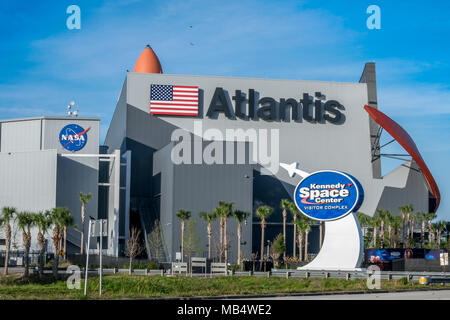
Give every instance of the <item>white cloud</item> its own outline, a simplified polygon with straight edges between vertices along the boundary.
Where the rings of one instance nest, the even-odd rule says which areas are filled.
[[[378,105],[381,110],[389,115],[416,115],[418,116],[434,114],[450,114],[450,90],[448,86],[437,84],[425,84],[410,83],[406,84],[403,84],[378,87]]]

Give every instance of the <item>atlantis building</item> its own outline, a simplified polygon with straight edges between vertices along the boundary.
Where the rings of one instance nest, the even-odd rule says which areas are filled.
[[[295,80],[285,80],[163,74],[161,65],[154,51],[148,46],[139,57],[133,71],[127,73],[104,143],[99,147],[98,119],[64,118],[44,118],[0,121],[0,206],[14,206],[22,210],[43,210],[56,206],[68,206],[74,214],[77,224],[80,220],[79,192],[90,192],[94,195],[87,210],[94,218],[108,218],[108,238],[106,244],[109,255],[123,255],[130,228],[140,228],[148,244],[156,219],[160,224],[164,245],[164,260],[173,261],[180,250],[181,240],[180,220],[175,215],[181,208],[191,212],[199,239],[199,254],[205,255],[207,251],[206,223],[198,217],[199,212],[211,212],[221,201],[234,202],[237,209],[249,212],[251,216],[242,224],[242,254],[247,257],[261,249],[260,219],[254,214],[260,205],[269,205],[275,209],[267,221],[266,239],[270,241],[282,231],[281,199],[290,199],[300,178],[292,177],[278,164],[298,162],[300,169],[308,173],[328,169],[346,172],[358,179],[364,189],[365,197],[359,211],[372,216],[380,207],[397,213],[400,205],[413,204],[415,211],[437,211],[440,199],[439,189],[410,136],[397,124],[377,108],[375,63],[367,63],[359,80],[351,83]],[[380,134],[384,130],[404,148],[411,158],[385,176],[381,174]],[[60,130],[72,124],[89,129],[83,149],[67,150],[61,141]],[[237,257],[237,222],[231,217],[227,226],[231,261]],[[69,239],[73,253],[79,250],[79,232],[71,229]],[[309,240],[310,252],[317,252],[318,233],[315,226]],[[287,253],[292,252],[292,223],[287,224]],[[218,221],[213,223],[213,253],[217,246]],[[147,247],[147,254],[151,256],[151,248]]]

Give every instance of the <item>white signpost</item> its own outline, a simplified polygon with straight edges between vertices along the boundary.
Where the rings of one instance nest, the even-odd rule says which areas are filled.
[[[89,257],[90,237],[98,237],[99,239],[97,243],[100,263],[99,289],[99,294],[101,297],[102,291],[102,249],[103,251],[102,238],[108,235],[107,226],[107,220],[105,219],[94,220],[90,216],[88,231],[89,236],[88,237],[88,242],[86,248],[86,253],[87,253],[86,257],[85,278],[84,295],[88,294],[87,293],[88,266]]]
[[[441,251],[440,256],[440,262],[441,266],[448,266],[448,253],[442,253]]]

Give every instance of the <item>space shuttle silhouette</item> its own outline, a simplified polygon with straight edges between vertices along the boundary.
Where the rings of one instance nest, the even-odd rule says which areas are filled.
[[[303,178],[304,178],[310,174],[306,172],[299,169],[298,168],[298,163],[296,162],[294,162],[290,164],[282,163],[280,163],[280,167],[285,168],[283,169],[287,170],[288,174],[290,177],[294,177],[296,174]]]

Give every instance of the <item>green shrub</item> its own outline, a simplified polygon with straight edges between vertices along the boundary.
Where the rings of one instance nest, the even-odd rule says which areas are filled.
[[[241,270],[241,266],[237,264],[232,264],[228,266],[228,270],[230,270],[234,272],[239,271]]]
[[[158,264],[154,261],[152,261],[148,263],[146,267],[148,269],[155,270],[159,269],[159,268]]]

